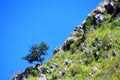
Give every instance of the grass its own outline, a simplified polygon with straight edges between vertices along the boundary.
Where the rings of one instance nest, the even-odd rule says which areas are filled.
[[[84,52],[80,51],[77,52],[73,54],[72,55],[70,51],[60,54],[56,53],[51,60],[53,61],[48,64],[57,63],[59,65],[59,69],[58,67],[52,74],[47,74],[47,79],[50,80],[52,79],[53,75],[58,74],[58,75],[55,76],[57,77],[59,76],[58,71],[61,69],[64,69],[66,66],[64,62],[65,62],[65,59],[69,59],[72,60],[72,63],[68,66],[66,72],[66,76],[62,79],[65,80],[74,80],[72,79],[76,78],[76,80],[119,80],[120,78],[120,61],[119,63],[120,57],[120,46],[120,31],[118,27],[120,27],[120,21],[117,21],[117,22],[113,20],[112,22],[104,24],[101,25],[101,27],[93,31],[88,31],[90,32],[86,35],[87,37],[88,38],[84,41],[87,43],[87,47],[91,50],[93,50],[93,47],[91,47],[92,43],[95,41],[95,37],[98,36],[100,40],[103,44],[107,43],[106,45],[104,46],[108,46],[109,43],[111,39],[112,47],[106,51],[103,49],[100,50],[100,54],[101,54],[100,58],[97,62],[93,57],[93,59],[87,66],[84,62],[85,61],[90,60],[93,56],[91,52],[90,55],[91,53],[90,59]],[[88,74],[92,73],[93,66],[94,67],[98,67],[99,71],[94,74],[93,75],[92,77]],[[112,50],[114,50],[118,52],[117,56],[113,57],[112,54]],[[104,57],[105,53],[108,53],[110,57],[108,58],[106,58]],[[79,64],[78,61],[83,59],[83,63]],[[46,65],[49,63],[44,64]]]
[[[54,54],[52,58],[46,63],[42,66],[46,67],[49,66],[54,63],[58,64],[60,66],[54,70],[54,71],[50,73],[46,73],[47,80],[58,80],[56,79],[61,78],[63,80],[120,80],[120,45],[120,21],[114,20],[110,21],[112,22],[103,23],[100,27],[95,30],[89,31],[86,35],[87,38],[86,39],[84,42],[86,43],[86,47],[91,51],[88,53],[84,52],[84,49],[83,51],[79,50],[75,51],[72,55],[71,50],[69,50],[64,53],[58,53]],[[97,36],[99,40],[103,45],[104,46],[99,52],[100,56],[100,58],[96,61],[93,54],[94,50],[97,50],[97,48],[91,45],[95,42],[95,37]],[[73,44],[72,42],[71,49],[75,50],[80,48],[80,44],[79,46],[76,46],[74,42]],[[59,70],[64,70],[66,67],[66,74],[63,76],[59,74],[58,75]],[[71,64],[67,66],[65,65],[65,61],[66,59],[70,59],[72,62]],[[95,66],[96,67],[99,69],[96,73],[92,74],[92,70]],[[30,80],[38,80],[38,77],[33,77],[31,76],[27,79]],[[118,53],[117,56],[113,57],[112,55],[112,51],[114,50]],[[106,50],[103,48],[106,47],[107,47],[110,46],[110,48]],[[107,53],[109,56],[107,59],[105,56]],[[79,63],[80,60],[82,60],[83,61]],[[90,75],[91,74],[93,75]]]
[[[58,64],[60,66],[54,70],[54,71],[50,73],[46,73],[47,80],[56,80],[59,78],[61,78],[61,80],[120,80],[120,20],[118,20],[112,19],[110,14],[104,14],[104,20],[103,20],[101,25],[99,27],[98,23],[95,27],[97,28],[94,30],[89,30],[92,27],[91,22],[92,22],[91,17],[88,17],[85,23],[88,29],[86,36],[79,32],[76,32],[75,36],[73,36],[69,39],[71,39],[75,41],[78,41],[71,44],[70,45],[70,50],[67,51],[63,53],[55,53],[51,59],[43,65],[46,68],[54,63]],[[92,45],[96,42],[96,37],[97,37],[102,47],[101,48],[99,51],[99,58],[97,61],[94,56],[94,52],[97,51],[98,47]],[[86,43],[86,48],[82,48],[82,46],[80,45],[83,35],[84,37],[84,43]],[[59,70],[64,70],[66,67],[65,75],[63,76],[59,74],[58,75]],[[66,58],[67,59],[69,59],[73,62],[71,64],[67,66],[65,63]],[[30,80],[38,80],[38,77],[33,77],[31,76],[27,79]],[[94,71],[92,71],[94,67],[98,67],[98,71],[94,73],[91,73]],[[117,54],[116,56],[112,56],[112,52],[113,50],[117,52]],[[89,52],[85,52],[87,47],[88,51]]]

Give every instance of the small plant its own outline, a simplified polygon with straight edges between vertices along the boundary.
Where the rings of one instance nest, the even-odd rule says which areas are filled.
[[[34,69],[30,71],[30,75],[32,75],[34,77],[38,76],[38,71],[35,69]]]
[[[69,70],[71,74],[73,77],[78,74],[80,73],[80,65],[76,64],[72,64],[69,68]]]
[[[75,34],[75,37],[81,37],[83,34],[79,32]]]
[[[65,52],[66,51],[70,50],[70,45],[75,42],[74,41],[73,39],[69,39],[71,40],[67,40],[65,44],[64,42],[64,46],[63,44],[62,48]]]
[[[58,75],[57,74],[53,74],[55,75],[52,75],[52,79],[50,80],[57,80],[58,79]]]
[[[77,48],[77,47],[74,42],[72,45],[71,43],[70,49],[72,54],[76,52]]]
[[[111,19],[111,15],[109,14],[105,14],[104,19],[107,20]]]

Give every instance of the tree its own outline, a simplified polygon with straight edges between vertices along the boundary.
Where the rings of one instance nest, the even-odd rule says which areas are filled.
[[[44,60],[44,57],[42,56],[47,55],[47,51],[49,48],[45,42],[41,42],[43,43],[40,43],[40,45],[33,45],[30,49],[30,54],[29,54],[24,57],[23,58],[23,59],[29,61],[27,62],[31,63],[35,61],[37,61],[41,63],[41,65]]]

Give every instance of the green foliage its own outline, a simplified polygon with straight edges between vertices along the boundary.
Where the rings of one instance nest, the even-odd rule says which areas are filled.
[[[50,80],[57,80],[58,79],[58,75],[57,74],[53,74],[55,75],[52,75],[52,79]]]
[[[85,25],[87,32],[86,34],[82,34],[82,33],[78,31],[74,36],[72,39],[66,41],[62,47],[62,49],[66,52],[59,54],[54,54],[52,58],[45,64],[43,65],[45,68],[50,66],[51,64],[56,63],[60,66],[54,70],[54,71],[50,73],[46,73],[47,79],[48,80],[57,80],[60,76],[61,80],[119,80],[120,78],[120,38],[120,20],[116,20],[111,18],[113,16],[109,14],[106,14],[106,13],[102,15],[104,15],[104,19],[99,26],[98,24],[94,25],[96,29],[94,30],[90,30],[91,26],[92,27],[91,23],[92,23],[93,16],[89,16],[86,21],[83,25]],[[48,50],[48,46],[47,48],[43,48],[47,46],[48,45],[43,45],[40,47],[35,45],[31,49],[31,54],[24,57],[24,59],[29,61],[30,62],[29,58],[36,59],[39,55],[39,48],[42,53],[40,56],[41,59],[41,55],[45,55],[46,54],[46,50]],[[97,51],[99,51],[99,58],[98,60],[95,60],[94,53]],[[58,74],[59,70],[64,70],[66,67],[65,76]],[[37,76],[37,74],[36,70],[33,69],[30,73],[33,75],[31,76]],[[69,59],[73,62],[69,65],[66,65],[65,62],[66,59]],[[116,56],[112,56],[112,52],[114,49],[117,53],[117,55]],[[96,67],[99,69],[97,72],[93,73],[93,68]],[[32,77],[30,77],[32,78],[27,80],[37,80],[36,78]],[[81,43],[85,43],[86,45],[84,48],[83,46],[82,48]],[[98,48],[98,46],[101,46],[100,51]],[[98,36],[98,40],[94,39]],[[94,43],[96,43],[95,47],[94,44]],[[33,61],[37,61],[36,60],[33,60]],[[88,51],[85,50],[89,49],[88,50]],[[38,61],[40,61],[41,60],[37,60]],[[117,1],[119,0],[115,0]],[[72,56],[71,54],[72,52]],[[107,58],[106,56],[107,54]],[[73,54],[74,53],[76,54]]]
[[[66,51],[70,50],[70,45],[75,42],[74,41],[73,39],[69,39],[71,40],[67,40],[65,44],[64,42],[64,46],[63,44],[62,48],[65,52]]]
[[[43,42],[39,45],[33,45],[30,49],[30,54],[29,54],[24,57],[23,58],[23,59],[29,61],[27,62],[31,63],[35,61],[37,61],[41,63],[41,65],[44,60],[44,58],[42,56],[47,54],[47,51],[49,48],[46,43]]]
[[[93,31],[89,31],[85,36],[84,42],[86,43],[86,47],[91,51],[87,53],[83,51],[85,50],[83,49],[82,49],[81,45],[80,45],[82,41],[81,38],[77,41],[73,43],[70,44],[70,50],[69,50],[63,54],[55,54],[52,59],[52,63],[48,63],[51,64],[54,62],[58,64],[60,68],[56,69],[55,72],[52,73],[52,75],[51,74],[46,75],[49,77],[58,73],[59,69],[64,68],[65,68],[65,64],[64,63],[65,59],[69,59],[73,61],[72,62],[67,68],[65,78],[64,76],[63,80],[74,80],[74,77],[77,80],[112,80],[119,80],[120,76],[119,78],[120,69],[120,65],[118,60],[120,59],[120,55],[118,54],[116,57],[113,57],[112,54],[112,50],[114,50],[118,52],[119,53],[120,45],[120,41],[119,36],[120,38],[120,32],[118,27],[110,28],[114,25],[119,26],[116,21],[112,21],[112,22],[104,24],[101,25],[101,27]],[[98,50],[97,47],[94,47],[92,46],[95,41],[95,37],[98,36],[99,43],[103,44],[102,45],[102,49],[100,49],[99,53],[99,57],[100,57],[98,61],[95,60],[93,53],[97,51]],[[99,71],[94,74],[90,75],[91,72],[92,74],[92,70],[94,66],[97,66],[99,69]],[[76,53],[71,55],[71,51],[73,50],[73,52],[77,50],[77,52]],[[110,55],[108,56],[110,57],[105,57],[106,54]],[[77,62],[80,60],[82,60],[82,62],[80,63]],[[55,76],[58,77],[59,75]],[[107,47],[107,49],[104,48]],[[115,70],[116,72],[113,71]],[[47,79],[50,80],[49,78]]]
[[[15,80],[15,77],[14,77],[10,80]]]
[[[39,77],[35,77],[31,76],[26,80],[38,80]]]
[[[68,43],[63,45],[65,46],[62,47],[65,52],[61,54],[54,54],[52,58],[45,64],[42,66],[47,67],[51,65],[51,64],[56,63],[60,66],[54,70],[54,71],[50,73],[46,73],[47,79],[48,80],[56,80],[59,78],[63,80],[119,80],[120,78],[120,61],[119,63],[120,57],[120,37],[120,32],[119,25],[120,24],[114,20],[105,24],[103,23],[100,28],[97,28],[97,29],[93,31],[89,31],[85,36],[81,38],[81,36],[77,38],[77,40],[75,43],[74,39],[71,40],[67,42]],[[96,41],[95,39],[97,35],[98,38],[98,42],[103,45],[99,52],[99,59],[96,61],[94,57],[94,53],[98,50],[98,47],[97,46],[93,46],[93,42],[94,44]],[[64,68],[66,68],[65,75],[63,76],[59,74],[58,75],[59,70],[64,70]],[[68,66],[65,65],[65,61],[67,59],[69,59],[73,62]],[[95,66],[98,67],[99,71],[95,72],[97,73],[92,74],[92,70]],[[85,50],[87,50],[81,46],[81,43],[84,43],[82,42],[86,43],[86,48],[90,51],[86,52]],[[118,53],[117,56],[113,57],[112,54],[112,50],[114,50]],[[32,70],[34,71],[31,71],[32,76],[37,76],[36,71]],[[31,77],[27,80],[36,80],[39,78],[33,77]],[[76,54],[72,54],[71,56],[71,52]],[[110,56],[106,57],[106,54]],[[81,63],[80,61],[81,59]]]
[[[92,19],[89,15],[88,18],[87,17],[86,22],[87,26],[90,26],[92,22]]]
[[[86,37],[85,33],[84,35],[83,35],[77,39],[77,41],[75,43],[76,46],[79,47],[81,43],[85,41]]]
[[[75,35],[75,37],[81,37],[83,34],[79,32],[78,31]]]
[[[38,75],[38,71],[36,69],[32,69],[30,72],[30,75],[34,76],[32,77],[37,77]]]
[[[73,77],[78,74],[80,73],[80,65],[76,64],[72,64],[68,69],[69,72],[70,70],[70,72]]]
[[[111,15],[109,14],[105,14],[104,17],[105,20],[107,20],[111,19]]]
[[[77,46],[73,43],[72,45],[71,43],[70,49],[72,54],[75,53],[76,49],[77,51]]]

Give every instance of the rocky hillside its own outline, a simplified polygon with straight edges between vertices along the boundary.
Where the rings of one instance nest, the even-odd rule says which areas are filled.
[[[59,47],[54,50],[54,54],[52,58],[46,63],[42,65],[38,64],[37,63],[36,67],[28,67],[24,72],[17,75],[11,80],[15,80],[62,80],[120,80],[120,0],[105,0],[97,6],[95,10],[91,11],[93,12],[89,14],[87,18],[82,24],[77,26],[69,38],[67,38],[63,45]]]

